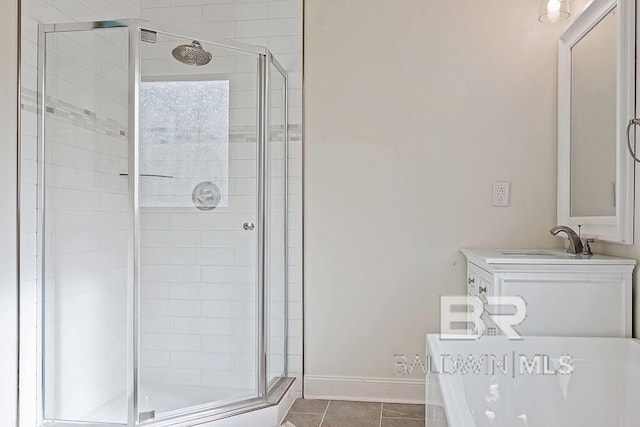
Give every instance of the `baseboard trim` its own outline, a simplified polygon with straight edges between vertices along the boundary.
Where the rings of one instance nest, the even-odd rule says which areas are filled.
[[[314,399],[369,401],[392,403],[402,403],[425,404],[425,381],[417,379],[358,377],[328,376],[304,375],[304,398]]]

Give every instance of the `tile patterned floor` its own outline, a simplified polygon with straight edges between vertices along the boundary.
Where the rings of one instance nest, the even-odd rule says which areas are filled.
[[[297,399],[284,420],[297,427],[425,427],[425,405],[398,404],[363,402],[318,400]],[[442,408],[428,405],[429,419],[433,416],[440,419]]]

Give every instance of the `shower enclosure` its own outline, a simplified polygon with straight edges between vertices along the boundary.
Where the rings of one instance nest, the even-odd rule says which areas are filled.
[[[203,422],[274,404],[288,386],[286,348],[287,74],[268,49],[228,41],[220,42],[177,35],[142,20],[41,25],[39,44],[39,286],[41,306],[40,407],[42,423],[61,425],[174,425],[192,421]]]

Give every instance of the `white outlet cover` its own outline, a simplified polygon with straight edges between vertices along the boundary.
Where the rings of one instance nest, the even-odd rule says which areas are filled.
[[[510,182],[493,182],[492,202],[492,206],[497,207],[508,207],[510,203]]]

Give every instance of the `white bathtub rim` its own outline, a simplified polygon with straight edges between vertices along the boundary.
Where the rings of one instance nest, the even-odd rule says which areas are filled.
[[[470,427],[475,426],[475,422],[468,406],[462,399],[456,399],[455,396],[465,396],[464,389],[459,375],[445,375],[438,373],[437,376],[439,380],[440,390],[449,427]],[[427,354],[432,356],[436,360],[440,360],[441,356],[437,343],[440,337],[439,334],[427,334]]]
[[[446,413],[449,424],[449,427],[472,427],[477,425],[470,409],[466,402],[466,394],[460,374],[446,374],[436,373],[440,384],[440,390]],[[526,339],[540,339],[551,341],[563,340],[563,342],[572,341],[599,340],[600,343],[608,341],[613,342],[624,342],[627,344],[640,345],[640,339],[615,337],[554,337],[528,336],[520,341],[511,341],[513,345],[526,345]],[[427,354],[431,356],[434,360],[440,360],[442,353],[441,354],[440,334],[427,334]],[[498,340],[503,343],[510,342],[504,337],[486,337],[488,341]],[[625,355],[621,355],[621,362],[625,357]],[[474,341],[468,341],[471,346]]]

